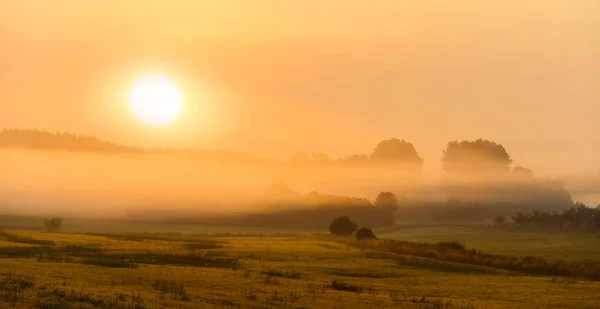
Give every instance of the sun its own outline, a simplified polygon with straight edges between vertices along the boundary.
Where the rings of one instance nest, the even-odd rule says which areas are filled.
[[[178,86],[174,80],[167,76],[161,75],[148,75],[136,81],[131,91],[129,101],[130,107],[135,116],[146,123],[153,125],[163,125],[173,122],[180,112],[182,103],[181,93]]]

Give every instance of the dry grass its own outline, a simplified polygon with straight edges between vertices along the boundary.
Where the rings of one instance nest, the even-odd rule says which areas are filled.
[[[208,235],[107,235],[49,234],[12,231],[14,235],[54,241],[55,245],[10,246],[1,248],[0,269],[0,307],[33,308],[111,308],[297,308],[420,308],[425,309],[448,308],[472,309],[477,308],[594,308],[600,301],[600,283],[555,276],[533,276],[511,273],[493,268],[445,261],[432,258],[351,247],[338,243],[336,238],[288,237],[215,237]],[[425,245],[447,254],[461,250],[457,244],[447,243],[440,245]]]

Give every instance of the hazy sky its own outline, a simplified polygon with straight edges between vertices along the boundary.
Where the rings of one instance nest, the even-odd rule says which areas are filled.
[[[324,151],[335,157],[355,152],[369,153],[378,141],[393,136],[413,141],[429,168],[438,168],[442,150],[448,140],[486,138],[503,143],[518,163],[542,172],[600,168],[600,3],[596,0],[533,1],[360,1],[336,0],[322,1],[240,0],[236,1],[58,0],[0,0],[0,127],[34,128],[78,132],[133,145],[220,148],[286,158],[299,149],[308,152]],[[185,99],[184,114],[172,125],[156,129],[138,122],[127,109],[127,96],[133,82],[142,75],[155,72],[168,74],[180,83]]]

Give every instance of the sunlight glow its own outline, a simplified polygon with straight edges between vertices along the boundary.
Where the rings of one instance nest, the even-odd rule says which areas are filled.
[[[132,111],[136,117],[149,124],[154,125],[161,125],[171,123],[177,117],[181,110],[182,100],[180,91],[176,83],[169,77],[162,75],[149,75],[142,78],[135,83],[131,91],[129,104]]]

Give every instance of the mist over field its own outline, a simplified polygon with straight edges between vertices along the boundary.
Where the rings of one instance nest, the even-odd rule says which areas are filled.
[[[339,207],[356,202],[363,206],[371,205],[380,192],[390,191],[402,197],[399,204],[402,222],[430,219],[431,214],[472,207],[452,200],[470,203],[486,201],[486,210],[475,217],[481,219],[499,213],[509,215],[518,210],[531,210],[527,207],[560,211],[565,209],[575,200],[595,205],[599,192],[599,174],[573,175],[536,179],[535,172],[522,167],[509,167],[511,160],[504,163],[482,161],[467,170],[463,165],[454,165],[440,176],[424,172],[424,165],[433,164],[422,159],[412,144],[395,139],[386,140],[366,151],[369,155],[355,154],[340,158],[332,158],[323,153],[306,154],[297,152],[288,160],[277,160],[238,152],[191,149],[185,150],[164,149],[146,150],[114,144],[102,144],[94,139],[75,140],[67,136],[65,144],[57,143],[49,133],[24,133],[20,131],[6,131],[2,135],[5,145],[19,135],[23,147],[4,147],[0,149],[0,169],[5,176],[0,179],[0,212],[14,214],[74,216],[150,220],[187,220],[235,215],[277,212],[335,205]],[[28,134],[36,136],[38,146],[32,148],[28,141]],[[498,170],[487,174],[474,173],[471,168]],[[314,199],[315,194],[328,198]],[[460,220],[460,214],[454,214],[455,220]]]
[[[600,0],[484,1],[213,0],[0,0],[0,308],[47,309],[229,309],[461,309],[600,308],[600,61]]]

